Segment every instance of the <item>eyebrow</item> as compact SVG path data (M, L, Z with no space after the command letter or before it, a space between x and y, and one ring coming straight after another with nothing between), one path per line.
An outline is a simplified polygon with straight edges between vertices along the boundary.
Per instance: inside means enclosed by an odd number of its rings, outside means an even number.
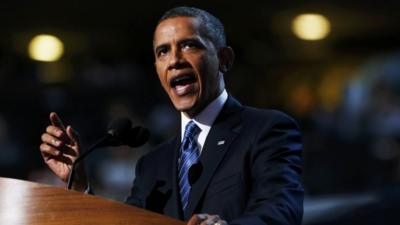
M204 46L204 45L199 38L195 37L190 37L188 38L182 39L177 42L178 44L179 45L186 42L191 41L198 43L203 46ZM156 54L160 49L166 48L169 48L170 44L166 43L162 44L161 44L157 46L156 46L155 50L154 50Z
M186 38L179 41L178 40L178 44L180 44L188 42L194 42L198 43L202 45L204 45L199 38L194 37L192 38Z
M170 45L168 44L160 44L162 45L158 45L155 49L154 52L157 53L160 49L169 48Z

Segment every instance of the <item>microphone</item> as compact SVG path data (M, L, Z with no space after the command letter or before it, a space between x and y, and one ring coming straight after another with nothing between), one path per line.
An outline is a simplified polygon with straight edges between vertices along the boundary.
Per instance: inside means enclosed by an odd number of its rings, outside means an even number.
M122 118L113 121L109 127L107 132L101 141L96 147L101 147L114 146L114 147L123 145L127 145L130 147L138 147L144 144L148 141L149 137L149 132L146 128L140 127L133 127L132 129L132 125L131 120L126 118Z
M132 123L130 119L126 118L119 118L121 119L114 120L109 127L109 128L105 135L95 143L92 145L75 160L72 165L71 171L69 175L67 186L68 190L72 188L74 174L76 165L95 149L101 147L126 145L130 147L138 147L144 144L148 141L150 135L148 129L141 127L132 127Z

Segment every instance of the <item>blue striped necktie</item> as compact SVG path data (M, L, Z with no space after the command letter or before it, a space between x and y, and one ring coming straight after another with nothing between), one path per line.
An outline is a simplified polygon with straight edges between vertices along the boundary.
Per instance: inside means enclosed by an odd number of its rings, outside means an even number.
M189 182L189 171L190 167L198 161L199 155L199 151L197 143L194 137L202 130L191 120L186 126L185 131L184 138L183 138L180 150L179 171L179 184L181 201L182 205L182 209L185 210L188 204L190 191L191 189L191 185Z

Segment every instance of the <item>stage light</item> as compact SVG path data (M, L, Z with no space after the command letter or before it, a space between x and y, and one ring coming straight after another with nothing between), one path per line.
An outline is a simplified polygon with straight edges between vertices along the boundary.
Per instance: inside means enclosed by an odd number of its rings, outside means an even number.
M304 40L314 41L323 39L327 37L327 36L330 32L330 23L328 19L324 16L320 14L301 14L294 18L292 22L292 30L297 37Z
M28 48L28 52L31 59L39 61L50 62L56 61L60 59L64 52L64 46L61 40L55 36L52 35L42 34L34 37L30 42Z

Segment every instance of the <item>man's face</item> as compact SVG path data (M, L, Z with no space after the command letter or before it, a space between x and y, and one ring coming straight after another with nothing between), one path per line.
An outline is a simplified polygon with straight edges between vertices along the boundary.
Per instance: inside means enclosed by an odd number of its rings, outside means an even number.
M177 17L164 20L157 27L154 36L153 47L154 45L155 63L156 69L161 83L177 110L187 113L191 118L199 113L204 107L218 96L224 87L222 75L219 71L219 65L218 52L213 43L201 33L200 28L201 24L199 19L190 17Z

